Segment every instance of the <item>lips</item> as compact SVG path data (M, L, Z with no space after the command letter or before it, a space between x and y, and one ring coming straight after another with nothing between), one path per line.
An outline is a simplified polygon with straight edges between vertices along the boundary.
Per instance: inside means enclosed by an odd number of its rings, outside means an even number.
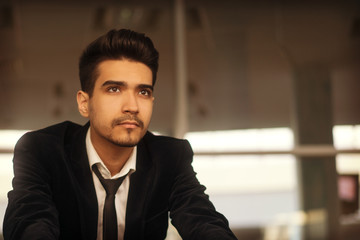
M127 128L134 128L139 127L139 124L135 121L124 121L119 124L119 125L123 126Z

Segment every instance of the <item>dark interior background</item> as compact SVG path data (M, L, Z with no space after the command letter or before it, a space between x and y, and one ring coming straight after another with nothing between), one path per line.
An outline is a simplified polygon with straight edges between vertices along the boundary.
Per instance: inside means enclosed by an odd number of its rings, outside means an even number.
M292 126L293 77L296 70L308 65L328 68L331 79L332 104L334 125L360 123L360 76L359 72L360 6L357 1L294 1L232 1L194 0L186 2L186 43L189 114L189 130L194 131ZM34 129L65 120L70 120L81 123L86 122L78 115L75 98L79 85L77 68L78 58L83 48L98 36L113 28L129 28L145 33L151 37L160 53L160 70L155 94L156 100L151 129L170 134L174 131L175 88L174 23L174 1L40 1L2 1L0 1L0 129Z

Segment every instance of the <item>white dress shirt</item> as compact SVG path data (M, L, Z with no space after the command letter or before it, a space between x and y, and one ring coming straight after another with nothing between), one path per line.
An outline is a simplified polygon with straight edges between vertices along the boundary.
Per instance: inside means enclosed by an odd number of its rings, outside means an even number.
M86 137L86 143L87 153L89 161L89 166L92 172L98 203L98 219L97 236L97 240L103 240L103 211L106 194L105 190L102 185L98 178L92 170L92 166L96 164L100 172L105 179L115 179L128 174L119 188L115 196L115 206L117 215L118 231L118 239L123 240L125 229L125 221L127 201L129 189L130 181L130 176L136 169L136 146L135 146L131 155L128 160L123 167L120 172L112 176L110 172L100 158L95 149L91 141L90 134L90 127Z

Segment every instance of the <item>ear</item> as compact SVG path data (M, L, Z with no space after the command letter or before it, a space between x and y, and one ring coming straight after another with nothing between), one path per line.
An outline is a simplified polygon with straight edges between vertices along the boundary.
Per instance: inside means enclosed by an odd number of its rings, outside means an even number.
M89 110L88 112L89 106L89 96L86 92L82 91L78 91L77 94L77 99L78 109L80 113L83 117L88 118L89 116Z

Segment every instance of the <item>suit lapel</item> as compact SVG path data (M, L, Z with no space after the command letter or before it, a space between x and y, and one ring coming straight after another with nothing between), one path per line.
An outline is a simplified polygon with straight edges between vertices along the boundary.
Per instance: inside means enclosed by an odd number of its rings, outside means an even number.
M81 223L82 229L81 228L83 239L96 239L97 233L97 223L98 207L95 189L93 182L92 175L89 166L87 154L86 149L86 144L85 139L89 124L88 124L83 127L75 135L72 143L68 145L69 149L70 159L72 166L74 174L74 180L78 184L73 184L79 188L75 190L80 194L77 194L77 198L79 209Z
M151 160L149 154L144 138L139 143L137 147L137 155L136 172L131 175L129 192L127 205L126 216L125 234L124 239L143 239L144 227L144 216L146 216L146 212L147 197L149 190L151 181L153 174L154 168L152 168Z

